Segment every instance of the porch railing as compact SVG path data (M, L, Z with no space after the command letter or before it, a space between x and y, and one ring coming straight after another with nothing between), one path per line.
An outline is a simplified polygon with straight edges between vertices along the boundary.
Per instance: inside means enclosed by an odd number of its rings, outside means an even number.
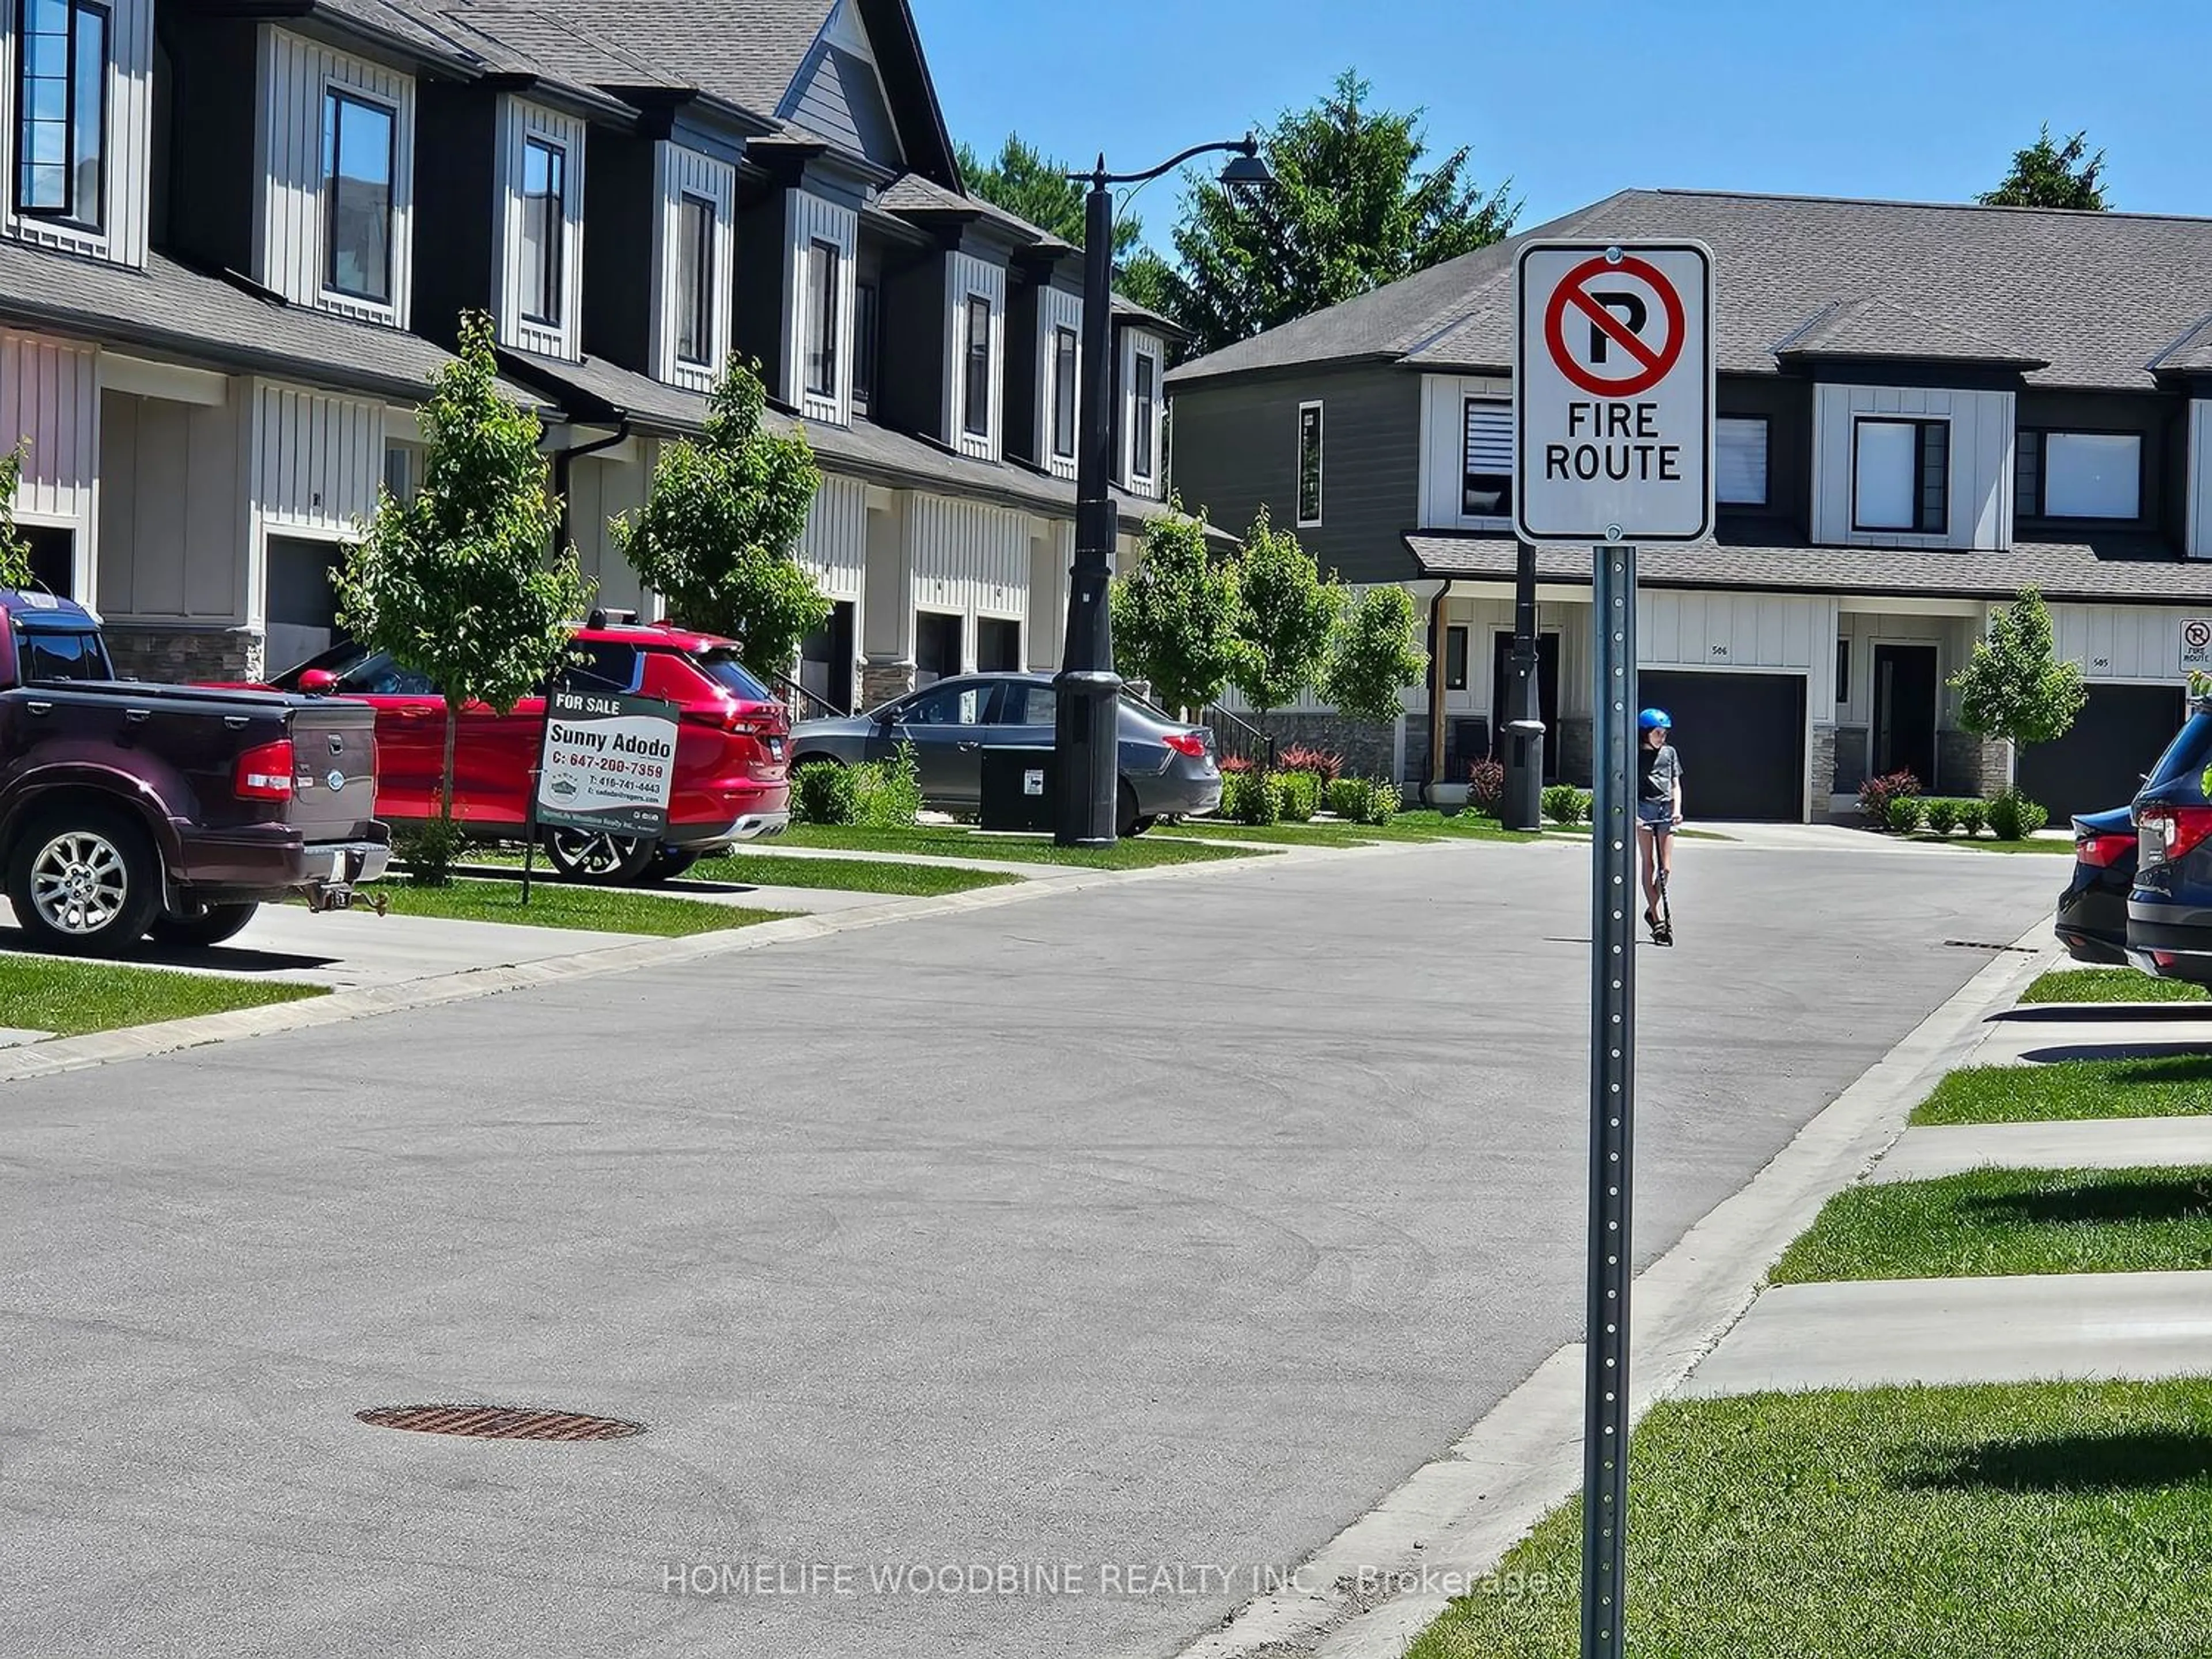
M782 698L788 719L794 725L805 720L822 718L842 718L847 713L787 675L778 672L771 676L772 683Z
M1220 757L1238 758L1272 770L1277 763L1278 746L1276 739L1261 727L1217 704L1203 710L1200 720L1214 732L1217 750Z

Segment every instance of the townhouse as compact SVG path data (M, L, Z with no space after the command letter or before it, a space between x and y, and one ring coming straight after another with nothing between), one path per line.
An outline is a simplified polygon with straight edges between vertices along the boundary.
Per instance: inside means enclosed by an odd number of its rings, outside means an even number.
M606 603L651 608L608 530L611 519L641 501L663 446L702 429L708 391L732 358L761 363L776 425L805 428L825 475L801 551L836 609L796 669L812 700L842 709L962 670L1055 663L1073 547L1074 414L1082 373L1080 252L964 194L909 9L900 0L571 0L542 5L386 0L22 0L0 20L0 428L29 445L16 510L45 581L102 610L127 669L158 678L259 675L312 654L336 626L326 573L389 490L404 495L422 475L416 408L470 308L493 315L507 392L540 413L569 536ZM1115 319L1124 558L1166 498L1161 441L1166 325L1131 307Z
M1988 793L2011 778L2059 812L2125 801L2182 717L2185 671L2212 659L2212 220L1674 191L1628 191L1527 234L1703 239L1716 252L1718 526L1706 543L1641 553L1640 701L1674 712L1698 816L1805 820L1848 810L1866 776L1904 768L1944 793ZM1394 732L1354 730L1319 706L1291 713L1286 729L1352 744L1414 781L1457 779L1494 744L1513 613L1511 271L1516 238L1185 365L1172 374L1176 483L1188 504L1236 526L1262 504L1349 581L1407 584L1429 621L1432 672ZM2090 699L2071 733L2015 757L1961 731L1950 680L1986 629L1990 611L2031 583L2052 604L2060 653L2082 664ZM1587 550L1544 548L1539 556L1540 686L1557 776L1587 782L1591 743Z

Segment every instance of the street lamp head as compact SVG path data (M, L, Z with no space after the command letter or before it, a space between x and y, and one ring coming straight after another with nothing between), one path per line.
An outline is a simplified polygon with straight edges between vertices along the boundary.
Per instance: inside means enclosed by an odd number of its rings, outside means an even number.
M1257 140L1249 135L1238 148L1240 152L1224 167L1220 176L1222 184L1233 189L1242 187L1264 187L1273 184L1273 174L1266 161L1259 156Z

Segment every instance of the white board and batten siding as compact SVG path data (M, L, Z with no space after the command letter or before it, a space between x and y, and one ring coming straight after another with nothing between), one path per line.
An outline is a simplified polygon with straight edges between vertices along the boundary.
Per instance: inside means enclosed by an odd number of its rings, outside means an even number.
M256 157L262 192L253 227L257 278L292 302L361 319L406 328L410 319L415 88L411 76L270 25L264 25L259 43L260 112L256 131ZM325 99L332 88L353 93L394 111L391 301L383 303L327 290L323 140Z
M736 168L731 164L666 140L656 143L655 170L660 224L652 252L655 377L666 384L702 393L711 391L728 352L732 323ZM680 272L678 253L683 230L682 202L686 194L715 204L715 228L711 280L713 336L704 364L683 362L678 354Z
M906 516L907 558L913 573L913 606L919 611L958 614L967 619L963 638L972 655L976 617L1027 619L1031 547L1031 516L1020 511L973 501L916 493L908 497Z
M858 225L858 211L799 190L790 192L787 217L790 231L784 258L786 304L784 310L791 332L785 354L787 373L786 401L801 409L805 417L842 426L851 424ZM827 397L808 390L807 350L817 301L810 275L811 250L817 241L837 250L832 337L836 348L831 392Z
M14 211L15 191L0 191L0 227L17 240L121 265L143 268L148 252L151 167L153 0L108 0L111 59L106 87L108 116L104 152L105 198L99 209L97 230ZM0 88L20 89L20 8L10 4L0 15ZM0 122L0 176L13 181L17 176L17 123L10 118Z
M2085 678L2094 683L2180 685L2187 672L2181 662L2183 624L2192 618L2212 618L2212 606L2162 608L2055 603L2050 605L2057 658L2081 664Z
M24 522L89 528L99 465L99 400L96 349L35 335L0 332L0 451L23 441L28 446L14 512Z
M1439 375L1425 377L1421 415L1421 454L1419 521L1425 528L1511 531L1510 517L1472 517L1463 513L1469 431L1468 401L1497 405L1503 417L1485 426L1486 435L1493 429L1502 447L1491 458L1510 475L1512 463L1511 409L1512 386L1510 379Z
M247 561L240 507L246 479L239 460L252 404L229 402L232 382L223 381L224 401L185 401L136 391L126 386L105 390L102 403L100 570L95 599L102 610L118 619L240 623L246 617ZM103 362L103 379L113 364Z
M500 341L502 345L572 362L580 359L580 314L582 302L582 246L586 123L509 94L501 98L496 131L495 173L501 185L495 207L494 252L500 278ZM561 288L556 323L532 320L526 313L536 296L525 295L522 255L526 148L532 138L553 148L562 155L563 169L562 225L558 258Z
M1814 392L1813 539L1815 543L1877 547L2002 550L2010 546L2013 533L2015 400L2013 392L1820 384ZM1861 532L1852 529L1856 427L1859 417L1943 420L1949 425L1948 526L1943 534Z
M865 583L868 529L868 486L860 479L825 473L797 551L798 561L809 571L823 593L833 600L858 603Z
M1121 333L1119 447L1121 480L1130 493L1164 500L1167 493L1164 466L1166 396L1164 382L1168 363L1165 338L1157 332L1138 328L1124 328ZM1138 454L1137 390L1137 360L1141 356L1152 359L1153 415L1150 457ZM1139 460L1149 461L1149 473L1139 476Z
M2212 558L2212 400L2199 398L2191 401L2188 441L2188 495L2185 511L2185 554L2191 558Z
M1038 330L1035 384L1039 389L1034 451L1052 476L1073 480L1078 474L1077 455L1059 456L1053 452L1054 422L1059 390L1056 379L1059 359L1055 348L1057 331L1065 328L1077 337L1075 386L1073 404L1077 414L1075 438L1080 448L1081 367L1084 301L1080 295L1047 285L1038 290Z
M246 622L259 626L266 621L267 538L272 535L341 544L356 540L378 508L390 414L382 400L343 397L280 383L255 380L249 393L246 473L251 483Z
M1004 416L1003 365L1007 291L1006 270L965 253L947 254L947 337L942 408L946 441L957 453L984 460L999 458ZM988 403L983 434L968 432L966 402L969 301L975 296L984 299L989 307Z
M617 544L610 521L642 507L658 457L658 447L653 441L633 439L609 452L577 458L571 467L568 503L569 530L582 574L594 585L594 603L652 614L643 585Z

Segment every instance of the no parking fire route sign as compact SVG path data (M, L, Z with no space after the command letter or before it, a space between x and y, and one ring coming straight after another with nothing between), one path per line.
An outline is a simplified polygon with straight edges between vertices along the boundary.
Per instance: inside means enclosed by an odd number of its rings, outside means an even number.
M1524 541L1583 543L1695 542L1711 529L1714 379L1711 252L1695 242L1630 244L1534 242L1523 246L1516 260L1515 523Z

